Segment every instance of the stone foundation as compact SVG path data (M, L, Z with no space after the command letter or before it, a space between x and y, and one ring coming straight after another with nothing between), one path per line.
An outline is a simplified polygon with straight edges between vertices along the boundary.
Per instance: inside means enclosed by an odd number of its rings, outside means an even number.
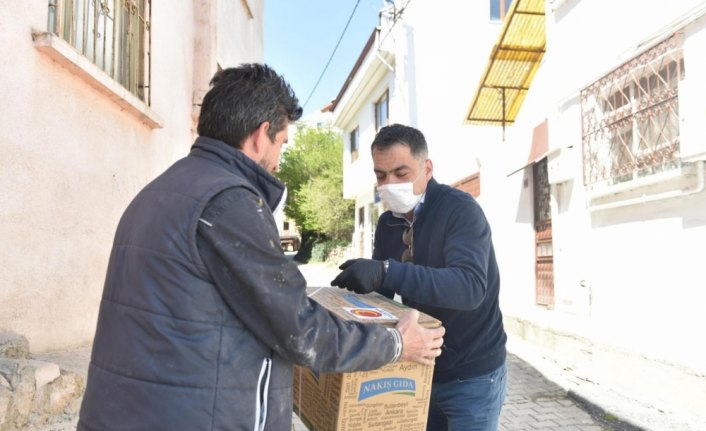
M56 363L31 358L29 352L29 344L26 338L12 333L0 332L0 431L31 430L39 430L49 427L53 424L63 424L74 421L78 414L82 395L85 387L85 375L73 371L61 369Z

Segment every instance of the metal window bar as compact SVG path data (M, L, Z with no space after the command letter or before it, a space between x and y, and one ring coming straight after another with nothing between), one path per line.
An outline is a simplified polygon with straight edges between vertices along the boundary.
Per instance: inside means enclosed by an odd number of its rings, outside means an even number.
M684 65L681 46L682 42L679 34L675 34L651 49L627 62L583 90L581 96L584 185L590 185L599 183L616 184L681 166L679 146L678 83L684 76Z
M48 0L48 31L62 38L97 66L135 95L149 105L150 97L150 29L151 0Z

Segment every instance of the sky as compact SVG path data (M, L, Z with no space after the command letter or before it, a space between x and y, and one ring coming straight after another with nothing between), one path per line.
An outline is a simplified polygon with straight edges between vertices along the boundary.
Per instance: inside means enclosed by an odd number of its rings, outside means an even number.
M319 110L336 97L375 27L378 23L378 12L384 5L384 0L265 0L264 33L264 61L285 78L293 89L304 109L304 117Z

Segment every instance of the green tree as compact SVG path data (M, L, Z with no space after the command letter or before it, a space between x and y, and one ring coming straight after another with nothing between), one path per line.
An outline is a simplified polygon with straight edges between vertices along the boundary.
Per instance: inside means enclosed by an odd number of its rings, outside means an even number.
M343 169L342 162L343 140L341 135L329 127L317 127L299 126L294 136L293 143L283 153L279 172L275 175L288 186L288 198L284 213L296 222L302 236L302 248L306 251L308 245L309 251L314 242L323 241L333 241L346 242L350 240L353 231L354 209L354 202L342 199L342 183Z
M343 200L341 196L342 176L340 172L325 171L321 176L313 178L300 189L299 197L301 198L300 209L304 216L304 224L307 229L321 234L337 241L349 241L353 230L353 222L354 210L352 201Z

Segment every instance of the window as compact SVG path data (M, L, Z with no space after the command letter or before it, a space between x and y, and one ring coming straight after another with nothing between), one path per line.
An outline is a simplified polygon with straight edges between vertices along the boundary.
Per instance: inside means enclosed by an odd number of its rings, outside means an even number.
M63 39L133 94L149 105L149 86L150 74L148 61L150 53L150 0L49 0L48 30Z
M490 18L491 22L502 22L504 19L507 12L512 4L512 0L490 0Z
M352 131L350 133L350 146L351 162L357 160L359 152L359 128L357 127Z
M674 35L650 50L630 60L582 91L581 98L584 183L588 185L599 183L616 184L681 166L679 140L678 84L684 75L684 64L682 56L681 37Z
M384 95L375 103L375 121L376 131L385 126L389 125L388 99L388 92L386 91Z

